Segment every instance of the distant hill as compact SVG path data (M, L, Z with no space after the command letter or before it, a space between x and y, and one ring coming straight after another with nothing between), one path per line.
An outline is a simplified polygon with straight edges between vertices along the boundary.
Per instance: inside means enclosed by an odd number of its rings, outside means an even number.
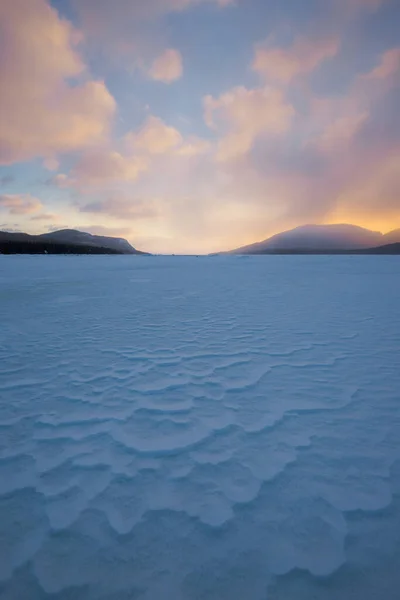
M358 253L363 254L379 254L396 255L400 255L400 242L388 244L385 245L367 249L359 250Z
M136 250L126 239L94 235L76 230L69 229L65 229L49 233L38 235L31 235L24 233L13 233L0 231L0 253L5 254L115 254L129 254L142 255L147 253Z
M388 233L383 236L383 240L384 244L389 244L396 243L400 242L400 229L396 229Z
M382 246L387 244L400 242L400 229L385 235L379 232L348 224L339 225L307 225L298 227L292 230L286 231L260 242L236 249L228 253L235 254L309 253L340 253L346 251L354 251Z

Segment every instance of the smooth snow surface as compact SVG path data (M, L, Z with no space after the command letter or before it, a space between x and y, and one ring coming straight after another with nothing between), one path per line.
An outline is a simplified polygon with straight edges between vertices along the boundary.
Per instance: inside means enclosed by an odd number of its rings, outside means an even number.
M400 259L391 256L309 257L302 256L185 258L135 257L0 256L0 598L6 600L399 600L400 583Z

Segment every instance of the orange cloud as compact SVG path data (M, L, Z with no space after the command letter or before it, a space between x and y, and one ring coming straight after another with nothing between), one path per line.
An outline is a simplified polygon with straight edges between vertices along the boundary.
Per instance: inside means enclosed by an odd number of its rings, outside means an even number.
M0 195L0 208L7 210L10 215L25 215L37 212L39 210L42 208L42 204L40 200L28 194L15 195L13 194Z
M154 80L169 84L181 78L183 71L183 61L180 52L174 49L167 49L158 57L154 61L149 71L149 76Z
M259 46L256 51L252 69L267 79L271 79L286 84L299 75L304 75L313 71L325 60L333 57L337 54L339 47L339 42L338 38L331 38L319 40L309 40L303 37L298 37L290 47L286 48L281 48L266 46Z
M281 134L287 131L294 115L294 109L286 100L280 90L268 87L253 89L249 89L242 87L238 87L216 99L208 95L204 101L206 125L223 134L218 144L217 159L223 161L233 159L245 154L250 150L257 137L263 134L267 134L273 137Z
M13 60L1 60L0 68L0 163L5 164L28 160L38 156L51 159L59 153L71 151L102 142L107 136L116 105L103 82L88 79L85 65L76 50L79 35L68 22L60 18L46 0L15 0L0 3L0 30L2 34L2 55ZM79 83L69 84L70 78L78 78Z

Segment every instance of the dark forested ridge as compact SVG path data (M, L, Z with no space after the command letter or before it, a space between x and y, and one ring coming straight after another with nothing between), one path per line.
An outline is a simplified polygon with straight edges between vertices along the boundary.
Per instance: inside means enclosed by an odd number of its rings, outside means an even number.
M0 232L0 254L7 254L116 254L121 255L121 254L144 255L145 253L137 250L125 240L121 238L115 238L103 236L98 236L87 233L74 230L62 230L51 233L39 235L31 235L23 233Z

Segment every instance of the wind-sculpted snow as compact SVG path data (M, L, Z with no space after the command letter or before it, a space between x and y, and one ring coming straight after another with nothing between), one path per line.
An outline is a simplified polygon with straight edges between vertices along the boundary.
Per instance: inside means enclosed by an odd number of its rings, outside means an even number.
M396 257L216 257L212 258L52 257L0 257L0 599L11 600L311 600L398 600L400 587L400 263Z

